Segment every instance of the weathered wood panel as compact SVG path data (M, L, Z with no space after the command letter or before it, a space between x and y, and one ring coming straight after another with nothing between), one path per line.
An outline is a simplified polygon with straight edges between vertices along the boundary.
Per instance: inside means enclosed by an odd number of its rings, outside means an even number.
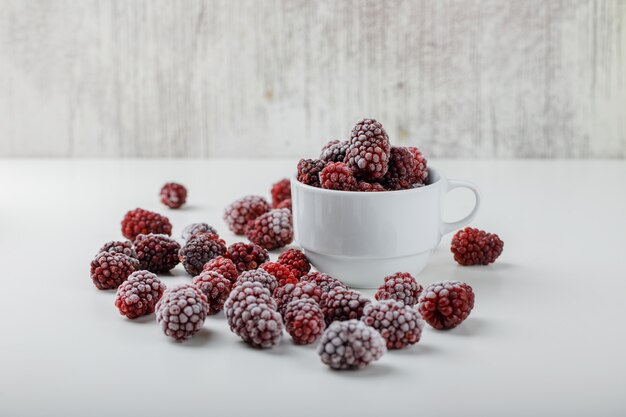
M254 1L250 0L218 1L152 0L138 1L0 0L0 156L286 156L315 155L322 142L347 135L354 121L365 115L381 120L396 143L420 145L430 156L525 157L626 157L626 1L509 0L413 1Z

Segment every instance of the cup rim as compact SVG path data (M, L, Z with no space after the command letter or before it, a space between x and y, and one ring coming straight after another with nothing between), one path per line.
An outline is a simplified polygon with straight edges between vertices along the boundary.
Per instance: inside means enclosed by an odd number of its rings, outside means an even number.
M338 195L341 194L355 196L359 195L363 198L378 198L374 196L387 195L391 193L395 195L402 193L425 192L425 190L440 183L443 178L443 174L432 166L427 167L429 173L429 177L431 177L431 172L435 173L438 177L436 181L425 185L421 187L399 190L390 190L375 192L361 192L326 189L305 184L297 180L297 172L294 172L291 177L291 181L298 186L316 192L326 194L334 194Z

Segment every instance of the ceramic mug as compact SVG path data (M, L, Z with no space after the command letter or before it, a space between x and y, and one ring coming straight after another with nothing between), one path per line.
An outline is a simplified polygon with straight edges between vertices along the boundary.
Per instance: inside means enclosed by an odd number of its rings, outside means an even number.
M415 276L424 268L431 253L438 245L443 235L464 227L475 217L480 205L480 192L476 185L468 181L447 179L437 169L429 168L428 184L423 187L405 190L381 192L350 192L322 189L303 184L293 177L291 181L294 237L312 264L318 270L340 279L348 285L357 288L376 288L383 282L383 278L396 272L408 272ZM476 201L473 209L467 216L455 222L443 222L442 217L442 203L446 192L459 187L470 189L474 194Z

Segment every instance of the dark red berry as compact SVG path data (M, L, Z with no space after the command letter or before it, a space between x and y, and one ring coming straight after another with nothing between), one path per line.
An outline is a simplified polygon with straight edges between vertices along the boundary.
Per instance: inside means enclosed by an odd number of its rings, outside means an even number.
M246 226L249 222L255 219L259 216L267 212L271 209L270 204L264 198L259 196L250 195L237 200L231 204L225 209L223 218L232 232L238 235L244 235Z
M102 246L98 251L98 254L102 252L118 253L122 253L132 258L137 258L137 255L134 249L132 242L128 241L109 241Z
M99 289L115 289L125 281L131 273L135 271L135 261L128 256L121 253L101 252L91 261L90 270L90 276L95 286Z
M324 316L317 302L311 299L299 299L291 302L285 307L285 311L283 316L287 332L290 334L295 344L304 345L314 343L323 333L325 326Z
M160 189L160 201L165 205L171 208L176 209L181 207L186 201L187 193L187 189L183 185L176 183L167 183Z
M192 279L192 283L206 296L208 304L208 309L207 314L212 315L216 314L223 310L225 302L229 295L231 288L231 282L222 275L214 271L204 271Z
M233 329L233 320L242 313L249 304L254 303L264 303L269 305L273 310L277 310L277 305L269 289L260 282L245 281L239 284L234 285L224 305L224 311L232 331Z
M364 309L364 314L361 320L366 324L377 330L385 340L387 349L401 349L413 344L419 342L424 323L417 309L395 300L384 300L379 303L367 305Z
M412 188L414 183L418 182L415 172L417 161L408 149L403 147L392 147L390 153L390 158L387 172L383 179L383 181L388 189L393 190L409 189Z
M223 256L219 256L213 259L212 259L203 266L203 271L213 271L219 273L231 282L235 282L239 274L236 266L233 261Z
M289 179L286 178L281 180L274 184L271 189L272 203L272 208L278 208L278 205L283 201L291 198L291 188Z
M291 213L292 211L292 202L291 198L284 200L275 207L278 209L288 209Z
M373 119L361 119L353 129L344 161L351 169L354 173L355 177L366 180L375 180L382 179L387 172L390 153L390 144L388 136L381 124Z
M377 300L383 300L392 299L400 301L409 306L414 306L418 301L419 297L423 290L423 287L417 282L413 276L405 272L399 272L384 278L384 282L378 289L374 297Z
M276 262L266 262L259 267L266 271L270 274L276 278L279 287L288 284L295 284L299 282L298 278L295 277L292 270L288 267Z
M355 191L357 188L357 182L351 169L344 162L329 162L319 174L320 178L321 187L327 189L347 191Z
M346 152L349 146L349 141L344 141L334 140L327 143L322 149L319 159L324 162L344 162Z
M133 241L137 252L137 257L140 262L141 269L156 273L167 272L174 268L179 262L178 254L180 249L180 244L166 235L150 234L146 235L141 234Z
M303 252L297 249L288 249L279 255L277 262L290 268L296 278L300 279L304 275L306 275L310 271L311 267L310 263L306 257Z
M127 238L132 241L140 234L162 234L171 235L172 226L168 218L157 213L156 213L139 208L127 212L121 223L122 227L122 234Z
M416 165L415 167L414 174L416 178L418 183L425 184L428 177L427 161L419 149L415 147L408 147L408 149L414 157L416 161Z
M282 332L283 326L281 317L279 313L271 308L268 304L261 302L250 302L241 313L232 319L232 331L240 337L243 341L256 348L270 348L278 344L282 336Z
M218 235L207 233L200 233L191 237L187 243L179 250L179 259L188 273L193 276L200 274L203 268L204 264L217 257L226 254L226 246L224 240L220 239Z
M273 209L257 218L249 223L246 229L246 236L251 242L269 250L277 249L285 246L292 242L293 236L292 216L289 210L285 209Z
M357 184L357 191L364 192L378 192L387 191L385 187L379 183L375 182L370 183L365 181L359 181Z
M237 242L228 247L225 257L233 261L239 272L256 269L262 264L270 259L267 250L266 250L258 245L250 243L250 244L242 242Z
M194 235L200 233L209 233L218 234L216 229L206 223L192 223L184 228L181 234L181 237L185 243Z
M237 279L234 285L236 286L240 285L244 282L259 282L270 291L270 294L273 294L275 289L278 287L278 281L274 276L267 272L261 269L256 269L242 272Z
M460 230L454 235L451 245L451 250L454 255L454 259L461 265L465 266L480 265L487 265L494 262L499 257L503 250L503 242L497 234L488 233L482 230L467 227L467 228Z
M315 284L319 288L325 293L327 293L332 289L339 287L347 290L347 286L342 282L338 280L327 274L315 271L313 271L301 277L300 280L302 282L309 282Z
M319 304L323 294L322 290L312 283L308 282L300 282L296 284L288 284L277 288L274 293L274 297L277 303L278 311L282 314L284 314L284 310L291 301L305 299L310 299Z
M373 328L358 320L347 320L349 321L334 322L327 327L320 340L318 347L318 353L322 362L332 368L338 370L363 368L382 357L386 351L385 342L384 338Z
M320 306L324 315L327 324L337 321L343 321L353 319L360 319L363 314L363 310L365 306L371 303L371 301L358 292L340 287L335 287L328 292L323 294L320 302Z
M180 342L187 340L198 332L203 326L208 310L208 302L206 296L198 288L191 284L186 284L175 288L167 290L159 301L156 306L156 319L165 334Z
M148 271L143 270L134 272L117 289L115 304L121 314L131 319L150 314L154 312L156 304L164 294L166 287L158 278L155 274Z
M319 174L324 167L326 163L318 159L301 159L298 164L297 169L297 180L302 183L308 185L316 187L321 187L319 176Z
M418 309L425 321L436 329L451 329L462 323L469 315L474 305L474 294L472 288L466 283L455 281L445 281L431 284L422 293L419 300Z

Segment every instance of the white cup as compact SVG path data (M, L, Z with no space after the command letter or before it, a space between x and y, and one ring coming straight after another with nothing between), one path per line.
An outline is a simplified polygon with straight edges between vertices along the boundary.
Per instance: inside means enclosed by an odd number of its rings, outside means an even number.
M383 278L396 272L408 272L415 276L424 268L431 253L438 245L443 235L464 227L475 217L480 205L480 192L476 185L468 181L448 180L434 168L429 168L429 184L422 187L406 190L382 192L350 192L322 189L303 184L293 177L291 181L292 205L295 239L315 268L341 280L351 287L362 288L376 288L383 282ZM467 216L457 222L443 222L442 217L442 202L446 192L459 187L468 188L474 193L476 200L474 208Z

